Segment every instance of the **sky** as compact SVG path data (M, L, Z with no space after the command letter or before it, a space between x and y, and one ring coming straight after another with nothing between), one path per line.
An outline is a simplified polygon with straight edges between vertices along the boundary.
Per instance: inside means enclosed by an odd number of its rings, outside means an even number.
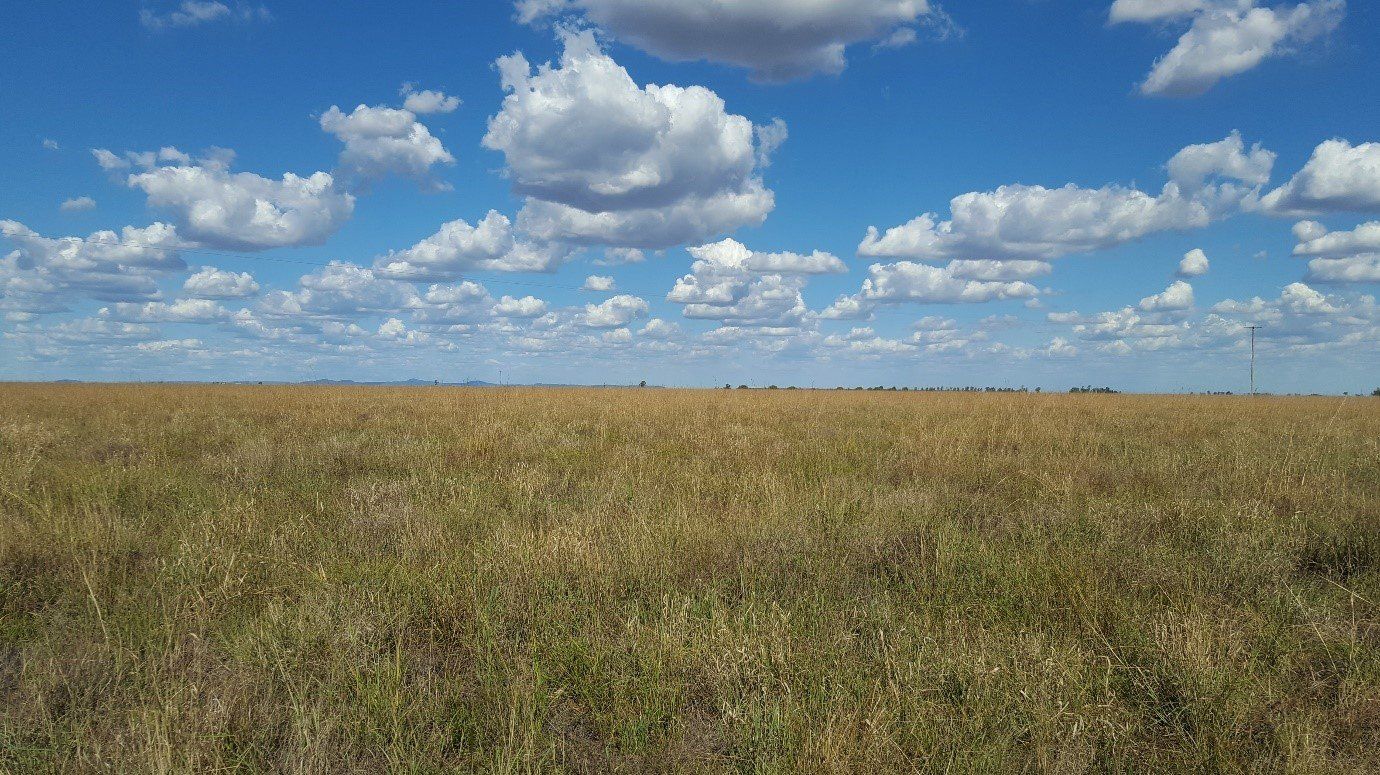
M1380 6L1355 0L972 0L476 0L435 3L155 1L67 6L16 3L0 33L0 380L408 380L670 385L1110 387L1142 392L1249 391L1251 326L1255 326L1258 389L1273 392L1368 393L1380 383Z

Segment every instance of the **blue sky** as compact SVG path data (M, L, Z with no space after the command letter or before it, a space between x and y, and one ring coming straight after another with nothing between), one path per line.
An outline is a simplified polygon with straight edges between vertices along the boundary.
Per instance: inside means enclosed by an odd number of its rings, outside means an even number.
M1260 387L1279 392L1355 392L1380 386L1380 149L1379 8L1355 1L1123 0L1092 3L1016 0L940 5L921 1L531 0L400 5L217 2L98 4L78 16L43 2L11 8L0 46L0 379L465 379L676 384L1110 386L1149 391L1246 389L1248 325L1259 325Z

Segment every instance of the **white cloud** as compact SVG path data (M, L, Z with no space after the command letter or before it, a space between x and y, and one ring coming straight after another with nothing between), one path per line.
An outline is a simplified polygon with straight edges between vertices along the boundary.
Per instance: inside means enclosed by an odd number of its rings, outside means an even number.
M1313 221L1301 221L1294 226L1293 233L1299 242L1292 251L1295 256L1312 258L1308 265L1309 271L1306 279L1312 282L1327 283L1380 282L1380 220L1362 223L1350 231L1329 232L1323 224Z
M1178 184L1186 192L1200 191L1207 181L1215 177L1220 177L1241 182L1251 186L1262 186L1269 182L1277 154L1266 149L1257 141L1248 151L1239 132L1234 131L1227 138L1213 143L1190 145L1178 152L1166 165L1171 180Z
M1309 269L1306 279L1311 282L1328 283L1380 283L1380 252L1334 259L1312 259L1308 265Z
M1288 182L1262 198L1261 205L1268 213L1288 217L1304 216L1335 212L1380 213L1380 143L1365 143L1353 146L1347 140L1333 139L1317 145L1305 167Z
M1183 280L1179 280L1174 282L1162 292L1142 299L1138 305L1140 310L1146 312L1160 312L1181 311L1191 309L1194 304L1194 294L1192 286Z
M617 344L619 345L631 343L633 339L630 329L626 328L618 328L613 330L607 331L601 335L602 341L609 344Z
M461 100L453 96L449 96L438 90L416 90L412 83L405 83L401 88L399 94L404 97L404 109L418 115L441 114L454 112L461 105Z
M692 196L668 206L596 213L569 206L530 198L518 215L520 229L537 239L589 245L623 246L647 250L658 250L682 244L699 242L749 225L760 225L774 206L774 195L757 180L751 180L743 189L706 198Z
M912 324L912 328L918 331L934 332L939 331L954 331L958 329L958 323L955 319L933 315L929 315L921 318Z
M42 138L41 144L44 149L55 151L60 150L60 144L56 141L50 138Z
M187 278L183 286L184 293L193 298L202 299L232 299L249 297L258 293L260 287L249 272L236 273L207 266Z
M735 321L742 325L765 325L764 321L776 321L770 325L794 325L806 311L799 292L804 286L803 278L784 279L782 275L805 275L846 272L847 268L836 256L818 251L808 255L793 253L759 253L730 238L686 249L695 260L690 273L678 279L666 299L671 302L688 305L684 312L689 317Z
M505 297L502 313L495 312L498 306L485 287L475 282L466 280L459 283L448 285L432 284L420 298L412 300L407 305L412 311L414 320L419 324L444 326L483 320L496 315L516 315L524 311L525 301ZM544 303L533 299L540 306L544 308Z
M676 323L667 321L660 318L651 318L639 332L640 336L651 339L665 340L674 338L680 335L681 331L680 326Z
M1234 210L1253 193L1228 181L1259 181L1267 152L1256 146L1243 164L1236 156L1240 139L1234 135L1217 145L1192 146L1179 152L1171 164L1191 187L1170 180L1157 197L1134 188L1112 185L1093 190L1070 185L1056 189L1020 184L1002 186L991 192L970 192L956 197L950 202L951 219L943 222L931 212L883 232L872 226L857 250L862 256L917 259L1029 259L1046 260L1118 246L1157 232L1200 228ZM1229 182L1210 186L1218 178Z
M186 338L178 340L161 340L137 343L135 347L138 351L162 353L163 352L178 350L183 351L195 351L203 346L203 341L193 338Z
M1264 345L1288 346L1304 350L1353 346L1372 352L1376 337L1380 335L1380 310L1372 296L1325 295L1304 283L1294 283L1285 287L1277 299L1254 298L1247 301L1226 300L1214 306L1213 311L1202 323L1202 334L1210 341L1242 344L1248 337L1245 324L1261 325L1256 334Z
M547 306L546 302L529 295L521 298L516 298L505 295L493 308L493 313L499 317L520 318L535 318L547 313Z
M914 303L936 303L940 304L979 303L1012 299L1032 299L1040 293L1035 286L1020 280L991 280L973 279L973 275L1014 277L1008 262L993 262L1002 265L1001 270L985 266L980 262L953 262L943 267L906 261L887 264L874 264L869 267L869 277L865 279L859 292L851 296L841 296L819 315L824 319L848 320L871 319L877 304ZM1034 267L1024 267L1026 272Z
M889 35L874 44L874 50L881 49L903 48L912 44L918 40L918 34L915 28L909 27L903 27L897 29Z
M862 299L855 295L841 295L828 307L819 314L820 319L833 320L866 320L872 318L877 304Z
M592 328L613 328L625 326L634 320L648 316L649 304L641 298L625 294L613 297L599 304L586 304L583 312L577 319L581 325Z
M454 164L455 159L411 110L376 106L359 105L347 116L334 104L320 118L321 127L345 144L338 161L342 177L362 186L393 174L428 182L434 164Z
M942 36L953 23L925 0L755 0L728 3L713 0L517 0L518 18L525 22L567 11L579 12L588 20L625 42L668 61L708 60L747 68L755 80L773 82L800 78L819 73L837 74L846 67L845 47L865 41L904 43L914 39L916 27L933 27Z
M688 252L695 258L691 273L678 279L667 297L668 301L681 304L696 303L729 304L735 301L745 293L747 284L751 281L751 274L746 271L743 266L752 251L731 238L719 242L688 248Z
M1111 23L1137 22L1144 23L1191 16L1209 8L1209 0L1115 0L1109 11L1109 19Z
M604 251L603 258L596 260L595 264L603 266L616 266L641 263L646 259L645 251L634 248L609 248Z
M754 126L754 134L757 144L757 149L755 153L755 160L760 169L770 166L772 156L786 141L789 137L788 125L781 118L775 118L767 124Z
M149 171L160 164L186 165L191 163L192 159L188 154L172 146L165 146L156 151L127 151L122 154L116 154L108 149L100 148L91 149L92 155L103 170L113 173L128 170L136 166ZM227 166L233 158L233 152L226 149L212 148L204 162L216 166Z
M1184 278L1191 278L1198 277L1208 274L1210 263L1205 253L1201 249L1195 248L1184 255L1178 265L1177 276Z
M170 303L154 301L141 304L135 303L118 303L100 310L99 315L104 318L128 322L140 322L205 323L228 319L230 314L215 301L204 299L181 299Z
M586 278L581 290L601 292L609 292L615 290L615 281L613 277L596 275L591 275Z
M1300 240L1293 250L1293 255L1307 257L1336 258L1348 257L1363 253L1380 253L1380 221L1372 221L1358 225L1354 230L1329 232L1318 222L1305 221L1295 225L1295 234Z
M800 293L806 283L803 278L772 274L753 278L742 288L740 293L729 303L692 302L685 305L683 313L687 318L719 321L737 326L756 327L798 327L810 313Z
M1328 231L1325 225L1319 222L1310 220L1305 220L1296 223L1291 231L1299 242L1306 242L1311 241L1326 234Z
M375 260L374 266L379 275L395 279L430 280L453 279L468 271L482 270L506 272L551 272L568 258L570 251L557 245L539 244L518 239L507 216L492 210L474 226L461 219L442 224L437 232L405 250L391 252Z
M650 86L640 89L625 70L600 50L589 32L566 34L565 50L559 67L546 66L534 73L520 53L499 60L506 97L501 111L490 120L484 146L503 152L518 192L596 212L669 204L691 195L706 196L741 185L753 171L755 146L751 121L725 112L722 100L704 87Z
M56 311L62 307L65 293L112 301L156 298L158 294L156 279L161 274L186 269L177 251L182 245L174 226L158 223L143 228L125 227L121 232L99 231L87 237L47 238L16 221L0 219L0 236L18 248L0 266L0 293L8 309L20 308L32 311Z
M67 213L88 211L93 209L97 206L95 200L87 195L74 198L70 198L64 201L60 206L60 210Z
M1008 258L1048 259L1110 247L1158 231L1205 226L1210 221L1205 209L1179 196L1176 190L1156 198L1135 189L1111 186L1100 189L1084 189L1071 185L1058 189L1021 185L1001 186L994 192L962 194L951 201L952 220L940 222L935 214L924 214L882 233L872 226L857 250L860 255L874 257L942 259L993 255Z
M844 262L834 255L817 250L808 255L789 252L766 253L752 252L743 263L744 268L755 272L768 273L813 275L818 274L840 274L847 273L848 269Z
M845 352L850 355L866 358L874 358L890 356L912 356L918 354L921 350L918 342L908 342L876 336L871 328L854 328L848 334L827 336L819 343L821 347ZM942 346L938 348L930 347L931 351L946 349Z
M1077 347L1060 337L1055 337L1050 341L1046 347L1041 350L1042 354L1052 357L1073 357L1077 355L1079 351Z
M109 172L129 168L130 164L129 162L107 149L99 148L90 150L99 165L103 170Z
M483 145L504 154L515 191L532 198L519 217L525 231L543 239L639 248L658 248L707 238L745 225L761 223L775 202L755 173L763 160L763 144L749 119L727 113L723 101L713 92L700 86L638 86L624 69L600 50L591 32L566 32L560 66L545 65L534 71L520 52L497 61L506 95L501 111L490 119Z
M1052 265L1044 261L1026 260L963 259L950 262L948 269L955 278L993 282L1027 280L1049 274L1052 270Z
M427 304L440 306L457 305L466 305L478 302L490 302L491 298L486 288L477 282L467 280L456 284L450 285L432 284L428 289L423 298Z
M343 262L331 262L328 266L299 278L299 288L296 292L274 291L266 294L259 303L259 310L270 317L305 317L340 318L375 313L390 313L417 305L419 299L415 289L410 285L378 276L372 270Z
M278 181L250 173L231 173L228 169L228 152L218 157L203 159L196 165L178 164L157 167L128 176L127 185L144 191L151 205L174 212L184 235L206 246L239 250L261 250L270 248L322 244L352 216L355 197L336 189L332 175L321 171L304 178L288 172Z
M163 14L158 14L148 9L142 9L140 15L141 23L146 27L152 29L192 26L228 18L231 14L229 7L221 2L197 0L184 0L176 10Z
M1248 316L1250 319L1259 321L1280 320L1285 312L1297 315L1329 315L1342 313L1345 307L1303 283L1293 283L1284 287L1278 300L1267 301L1257 297L1245 302L1226 300L1213 306L1213 312Z
M1038 289L1028 283L1020 281L986 281L962 278L955 275L952 267L938 267L906 261L890 264L874 264L869 267L869 276L863 283L859 296L861 301L888 303L906 302L927 303L978 303L996 300L1032 298L1038 294Z
M140 9L140 22L145 28L156 31L197 26L220 21L234 21L245 22L270 20L272 16L265 6L237 5L234 9L219 0L183 0L175 9L160 13L148 8Z
M1345 0L1315 0L1290 7L1271 8L1253 7L1216 7L1201 11L1173 49L1157 61L1140 87L1142 94L1166 96L1194 96L1204 93L1222 79L1251 70L1268 58L1286 53L1295 47L1328 34L1338 26L1345 13Z
M57 324L45 330L54 340L77 345L106 342L128 342L153 339L157 334L157 330L147 325L134 323L119 322L95 318L86 318Z

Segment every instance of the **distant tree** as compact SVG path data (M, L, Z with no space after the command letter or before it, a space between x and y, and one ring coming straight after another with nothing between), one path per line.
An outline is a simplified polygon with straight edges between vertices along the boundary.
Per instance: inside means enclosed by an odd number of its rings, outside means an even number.
M1380 397L1380 388L1377 388L1370 394L1374 397Z
M644 388L648 385L647 384L646 380L642 380L639 384L639 387Z
M737 389L748 389L748 386L744 384L740 384Z
M724 386L724 389L731 389L731 385L730 383L726 383Z
M769 391L770 390L775 390L779 389L779 387L773 384L768 386Z

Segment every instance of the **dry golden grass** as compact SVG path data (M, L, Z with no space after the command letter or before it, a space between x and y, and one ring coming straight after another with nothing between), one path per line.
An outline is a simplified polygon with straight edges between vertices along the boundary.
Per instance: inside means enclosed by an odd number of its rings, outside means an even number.
M15 771L586 771L760 772L1239 771L1352 772L1380 769L1380 400L732 391L466 390L0 385L0 768Z

